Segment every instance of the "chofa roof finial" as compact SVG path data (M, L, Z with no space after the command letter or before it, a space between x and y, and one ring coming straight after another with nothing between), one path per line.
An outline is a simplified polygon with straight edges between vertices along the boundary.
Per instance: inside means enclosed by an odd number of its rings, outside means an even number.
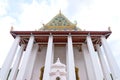
M12 25L10 31L13 31L14 27Z
M59 11L59 14L61 14L61 8Z
M109 25L108 30L111 31L111 27Z

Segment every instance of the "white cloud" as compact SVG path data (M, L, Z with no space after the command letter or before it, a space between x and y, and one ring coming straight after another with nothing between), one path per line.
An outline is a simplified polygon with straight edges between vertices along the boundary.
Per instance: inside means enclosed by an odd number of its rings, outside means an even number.
M19 22L15 21L17 20L15 19L14 18L10 16L6 16L0 19L0 26L2 26L1 32L0 32L1 34L0 35L2 38L0 42L1 45L0 48L1 49L0 56L2 56L2 58L0 58L1 59L0 62L0 68L8 52L10 47L11 47L13 40L13 39L9 32L10 30L10 28L13 24L14 29L17 30L32 30L39 29L42 25L43 23L47 23L51 18L57 14L60 8L60 6L63 8L65 8L67 4L67 0L66 2L62 4L62 2L61 1L57 1L54 3L54 1L50 2L53 4L49 5L48 5L46 1L44 1L40 3L39 3L34 0L33 0L32 4L24 4L26 3L21 4L22 9L23 7L23 11L18 17L17 15L18 19ZM54 5L55 3L56 5L56 7L54 7Z
M0 49L1 49L0 54L0 67L2 65L5 58L10 48L13 41L13 39L9 32L11 27L15 22L16 24L16 20L9 16L7 16L0 19L0 28L1 26L0 33L0 38L1 36L0 42L0 46L1 44ZM2 57L1 58L1 56L2 56Z
M107 30L107 29L110 25L112 32L112 33L108 40L109 45L113 52L114 57L115 55L116 60L119 65L120 68L120 61L119 63L120 59L120 54L119 50L120 44L119 45L120 41L120 35L119 37L120 32L118 28L119 28L120 24L119 21L120 23L120 4L119 6L120 1L118 0L113 0L115 1L111 0L95 0L93 4L88 7L84 7L82 11L78 12L80 13L75 15L77 16L81 16L78 18L77 17L78 23L78 25L82 28L88 30Z
M6 55L7 55L9 50L11 46L13 41L13 37L11 36L10 31L11 26L12 26L16 25L17 21L16 23L16 18L15 20L12 16L8 16L9 13L7 13L7 9L8 5L7 1L2 0L4 1L1 0L0 3L0 28L1 26L0 33L0 38L1 36L0 43L0 50L1 48L0 55L0 67L1 67L6 57Z
M82 9L79 11L74 15L76 18L78 22L78 24L79 26L88 30L107 30L108 25L109 26L114 27L112 26L117 27L113 25L116 25L116 21L117 23L119 19L120 22L120 10L119 12L120 5L118 5L118 1L104 0L98 0L100 1L96 0L93 0L93 4L92 2L89 6L82 6ZM79 10L79 7L78 8Z
M6 10L7 4L3 2L0 2L0 16L2 16L6 14Z
M0 25L3 26L14 25L16 21L17 20L10 16L6 16L0 19Z
M29 30L27 29L32 30L37 29L41 27L43 23L47 23L50 19L58 13L61 8L63 9L61 10L65 10L67 7L67 0L65 0L65 3L62 2L62 0L61 1L59 0L58 1L52 0L50 5L47 5L49 4L45 1L41 2L42 3L37 3L37 2L33 0L33 3L31 4L24 4L22 5L23 9L23 11L22 13L19 17L19 21L20 21L19 27L22 28L24 27L24 30Z

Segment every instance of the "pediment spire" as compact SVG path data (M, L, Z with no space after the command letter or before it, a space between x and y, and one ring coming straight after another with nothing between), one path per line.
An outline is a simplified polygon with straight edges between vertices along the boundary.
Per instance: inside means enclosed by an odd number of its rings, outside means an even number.
M59 14L61 14L61 8L59 11Z

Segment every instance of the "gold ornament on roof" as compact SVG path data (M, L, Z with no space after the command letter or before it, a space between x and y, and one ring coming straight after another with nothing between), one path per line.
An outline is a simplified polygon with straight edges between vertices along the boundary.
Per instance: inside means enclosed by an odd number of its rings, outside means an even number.
M61 10L59 10L59 14L61 14Z
M109 25L108 30L111 31L111 27Z
M10 31L13 31L14 27L12 25Z

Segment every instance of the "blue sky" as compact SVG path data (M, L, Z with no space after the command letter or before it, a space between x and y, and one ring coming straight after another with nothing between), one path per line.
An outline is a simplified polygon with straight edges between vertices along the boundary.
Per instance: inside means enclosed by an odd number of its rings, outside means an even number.
M118 29L120 26L120 4L119 6L120 1L118 0L76 0L0 0L0 25L1 29L0 34L1 39L0 42L0 67L1 67L6 56L13 41L13 39L9 32L10 31L10 27L13 26L14 28L14 30L33 30L38 29L43 25L41 24L46 23L53 17L58 13L60 9L64 15L73 22L77 21L77 26L81 28L81 29L97 31L102 30L100 31L108 30L109 25L110 26L112 31L112 35L108 38L108 42L113 52L113 54L120 68L120 53L119 49L120 45L120 38L119 33L120 35L120 30Z

